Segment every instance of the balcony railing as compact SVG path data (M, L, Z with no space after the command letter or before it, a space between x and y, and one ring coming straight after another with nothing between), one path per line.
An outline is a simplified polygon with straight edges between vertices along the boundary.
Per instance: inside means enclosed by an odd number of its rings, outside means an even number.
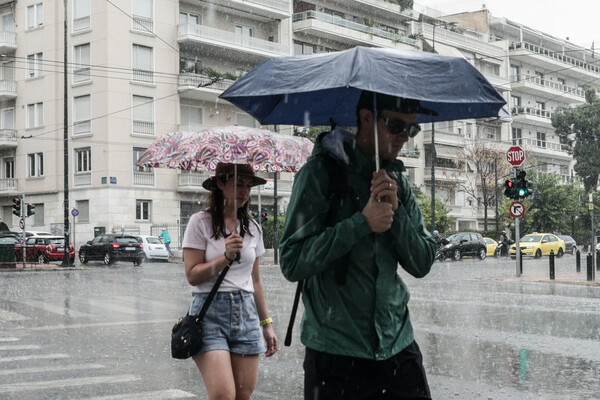
M418 150L412 150L402 149L399 154L400 157L417 158L421 157L420 156L420 151Z
M15 32L5 31L0 31L0 44L11 45L16 45L16 34Z
M17 179L15 178L1 178L0 181L0 190L17 190Z
M153 32L153 20L150 18L139 16L133 15L132 18L132 29L138 31L150 33Z
M512 139L513 145L517 145L532 148L536 148L540 149L551 150L559 152L567 152L568 146L558 143L548 142L545 140L541 140L530 138L522 138L518 139Z
M154 134L154 122L153 122L134 120L133 123L133 133L151 136L155 135Z
M140 82L149 83L153 83L154 81L154 72L150 70L136 69L134 68L132 72L132 77L133 81Z
M275 55L289 55L289 47L276 42L269 41L241 35L233 32L217 29L202 25L192 24L181 24L178 28L179 36L183 36L188 35L192 37L210 40L222 44L242 47Z
M82 120L84 121L80 121L74 122L73 127L73 134L76 135L80 134L89 133L91 132L91 120Z
M339 17L316 11L307 11L293 14L293 22L305 20L314 19L329 23L338 26L343 27L376 36L385 38L393 41L407 44L413 46L418 47L418 42L405 36L390 32L381 29L375 28Z
M88 81L90 80L90 67L86 67L82 68L78 68L73 70L73 83L78 83Z
M190 172L186 171L181 173L178 177L178 187L194 187L198 188L202 186L202 182L211 176L212 172Z
M178 81L179 86L193 86L199 89L205 88L210 89L214 89L224 91L230 87L234 82L233 80L217 78L205 74L183 73L179 75Z
M17 144L17 141L16 130L14 129L0 129L0 144L8 142Z
M600 67L595 64L591 64L586 62L543 47L538 46L530 43L524 42L514 42L509 45L509 50L517 50L524 49L543 56L549 58L574 66L576 66L589 71L596 74L600 74Z
M155 177L154 172L148 172L134 171L133 174L133 183L134 185L145 186L154 186L155 182Z
M520 74L511 76L511 83L525 82L530 83L543 87L559 91L579 97L585 100L585 92L582 88L578 88L572 87L537 76L526 75L524 74Z
M520 115L527 115L534 116L542 118L551 119L554 112L539 109L531 107L523 107L519 106L511 108L511 113L513 116Z
M91 185L91 172L84 172L82 173L78 173L74 175L74 186L80 186Z
M84 17L73 19L73 32L90 28L91 24L91 20L90 16L84 16Z
M245 2L252 3L271 8L276 9L282 11L289 11L290 7L290 2L286 0L245 0Z
M16 81L12 80L0 80L0 92L9 92L17 94L16 93Z

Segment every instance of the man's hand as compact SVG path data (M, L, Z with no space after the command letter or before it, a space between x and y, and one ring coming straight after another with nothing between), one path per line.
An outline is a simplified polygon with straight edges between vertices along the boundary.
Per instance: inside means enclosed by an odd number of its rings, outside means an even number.
M391 204L392 208L392 211L396 211L398 208L397 185L395 180L388 176L385 170L381 169L377 172L374 172L370 190L375 199Z
M379 201L376 199L374 194L372 194L362 212L366 219L370 227L373 232L385 232L391 227L393 220L394 212L390 203L383 201Z

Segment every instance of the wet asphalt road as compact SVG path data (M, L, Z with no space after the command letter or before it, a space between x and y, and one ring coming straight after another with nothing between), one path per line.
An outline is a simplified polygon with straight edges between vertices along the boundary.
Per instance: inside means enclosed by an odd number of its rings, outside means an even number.
M110 267L91 263L82 270L0 272L0 400L80 399L96 400L143 399L149 400L206 398L202 381L192 361L177 361L170 358L170 330L177 316L184 313L191 299L181 263L150 263L136 269L129 263L120 263ZM428 276L418 280L401 273L412 293L410 307L416 338L422 350L434 399L600 399L600 286L559 282L539 282L548 278L548 259L543 260L527 260L524 265L525 279L515 279L515 262L507 259L466 260L459 262L437 262ZM261 358L258 384L253 399L302 399L302 370L303 348L299 341L299 317L292 346L283 348L271 359ZM264 265L262 270L268 305L279 337L283 343L295 286L282 278L277 266ZM575 258L568 255L556 261L557 280L568 275L569 280L585 281L585 271L575 275Z

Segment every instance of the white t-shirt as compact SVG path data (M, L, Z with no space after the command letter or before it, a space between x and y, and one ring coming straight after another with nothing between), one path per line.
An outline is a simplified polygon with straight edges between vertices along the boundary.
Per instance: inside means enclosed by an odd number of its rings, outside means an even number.
M240 262L234 261L226 275L218 291L230 291L241 290L253 293L254 291L252 276L253 265L257 257L261 257L265 252L262 233L256 223L249 221L249 231L244 235ZM225 251L225 239L222 235L217 241L213 236L212 221L211 215L206 211L201 211L191 216L186 229L183 241L183 248L191 248L205 251L205 261L208 262L222 256ZM218 274L208 281L192 287L192 293L209 293L218 278Z

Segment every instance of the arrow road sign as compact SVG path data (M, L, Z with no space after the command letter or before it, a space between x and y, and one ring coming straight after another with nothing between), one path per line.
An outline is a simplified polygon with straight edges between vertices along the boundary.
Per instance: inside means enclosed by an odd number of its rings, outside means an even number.
M524 215L525 211L525 207L523 203L516 201L518 202L514 202L510 205L509 210L512 216L516 218L518 218Z

